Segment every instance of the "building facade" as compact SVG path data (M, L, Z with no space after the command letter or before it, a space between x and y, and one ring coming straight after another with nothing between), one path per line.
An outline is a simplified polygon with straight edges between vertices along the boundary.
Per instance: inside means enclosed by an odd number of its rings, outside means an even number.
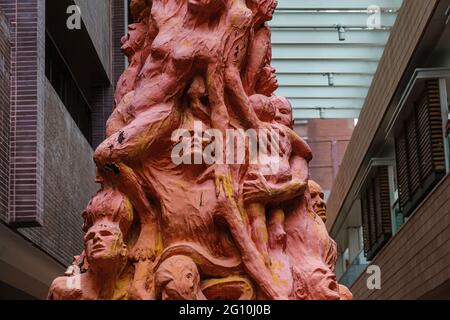
M104 127L112 108L114 86L127 63L120 50L120 38L126 33L127 19L127 1L121 0L92 1L88 0L32 0L24 1L0 0L0 230L0 297L45 298L49 285L54 278L64 272L65 267L71 263L70 257L79 254L82 250L81 212L98 187L95 183L95 168L92 158L94 148L104 139Z
M337 274L340 282L350 287L356 299L450 299L449 261L450 179L449 131L450 47L450 0L417 1L405 0L402 6L369 91L362 111L343 160L328 202L329 219L327 223L331 236L337 240L339 251Z

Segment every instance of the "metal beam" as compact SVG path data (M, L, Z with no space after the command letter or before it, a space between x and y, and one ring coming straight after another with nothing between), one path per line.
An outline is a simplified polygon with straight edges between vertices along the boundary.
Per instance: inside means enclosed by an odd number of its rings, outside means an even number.
M356 98L365 99L368 92L368 88L356 87L337 87L333 86L323 87L299 86L294 86L286 87L282 86L277 90L277 94L287 97L292 98L299 98L303 99L312 98L332 98L330 99L339 98Z
M293 116L295 120L310 119L358 119L360 110L358 109L297 109L293 111Z
M319 108L342 109L361 109L364 103L364 99L354 98L342 98L320 99L315 99L293 98L289 98L289 100L292 105L294 109L315 109Z
M274 44L272 48L273 58L278 59L348 59L376 61L381 58L384 48L383 46L374 47L376 46L367 47L355 45L339 45L335 44L331 45L315 45L289 44L285 45L279 44Z
M372 16L367 13L355 11L351 12L309 11L278 11L274 18L270 23L270 27L328 27L332 28L339 24L346 27L358 27L367 28L368 24L367 21ZM389 28L393 26L396 16L396 12L390 13L381 13L380 18L381 26L385 28Z
M301 73L283 73L277 72L277 76L280 87L289 86L323 86L328 87L328 77L321 73L313 73L309 74ZM336 87L343 86L351 86L370 87L373 79L373 75L344 74L334 74L334 82Z
M369 74L375 74L379 62L365 62L350 60L347 61L337 60L278 60L274 59L272 64L278 72L287 73L327 73L331 72L336 73L346 73Z
M382 8L389 8L396 9L400 8L402 4L402 0L341 0L337 1L323 0L279 0L277 9L316 9L320 10L327 9L359 9L363 10L373 5L377 5Z
M272 29L272 44L321 44L319 45L327 44L359 44L365 46L384 46L388 40L389 32L381 30L366 30L362 31L356 30L350 30L346 31L346 41L340 42L338 36L338 32L335 30L311 30L295 29L290 30L280 29Z

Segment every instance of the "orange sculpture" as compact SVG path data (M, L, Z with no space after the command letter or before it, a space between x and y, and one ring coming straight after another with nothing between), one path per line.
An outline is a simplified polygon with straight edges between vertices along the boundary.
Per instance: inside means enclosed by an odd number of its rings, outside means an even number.
M314 211L310 193L308 164L312 157L310 147L292 129L292 108L287 99L273 95L277 87L275 69L271 67L270 31L266 23L271 19L277 4L276 0L132 0L130 9L135 22L129 26L129 34L122 39L122 50L131 63L118 82L113 112L107 124L106 139L96 150L94 158L98 170L96 181L101 184L101 190L90 202L84 214L85 248L65 276L55 280L50 289L49 299L340 299L339 288L334 275L336 245L329 237L324 224Z
M312 207L315 213L319 216L321 220L325 223L327 219L327 211L326 204L324 198L324 193L320 185L316 182L312 180L309 180L308 183L311 200ZM334 273L336 264L337 245L335 241L329 237L329 249L328 253L324 257L326 262ZM350 290L345 286L341 284L337 284L340 300L352 300L353 296ZM324 235L326 230L322 228Z

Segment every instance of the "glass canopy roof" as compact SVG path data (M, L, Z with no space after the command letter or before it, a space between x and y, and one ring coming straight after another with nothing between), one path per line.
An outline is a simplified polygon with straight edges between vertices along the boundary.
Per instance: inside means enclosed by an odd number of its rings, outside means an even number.
M403 0L279 0L278 8L271 23L273 52L273 65L277 70L279 84L278 95L286 96L294 106L294 119L335 118L358 118L361 109L391 30Z

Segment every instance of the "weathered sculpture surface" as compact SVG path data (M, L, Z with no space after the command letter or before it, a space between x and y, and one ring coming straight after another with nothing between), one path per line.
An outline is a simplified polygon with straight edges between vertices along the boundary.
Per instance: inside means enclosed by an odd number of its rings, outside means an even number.
M122 39L122 50L129 60L129 66L120 79L117 87L113 113L107 123L106 139L96 150L94 159L98 167L97 182L101 183L101 189L93 198L84 212L84 250L64 277L55 280L49 292L49 299L340 299L344 294L337 283L334 271L336 260L336 244L328 235L320 213L314 211L308 168L312 155L308 146L292 129L292 108L285 98L275 96L277 81L271 63L270 31L266 23L271 19L277 3L272 0L132 0L131 13L135 21L129 27L129 34Z

